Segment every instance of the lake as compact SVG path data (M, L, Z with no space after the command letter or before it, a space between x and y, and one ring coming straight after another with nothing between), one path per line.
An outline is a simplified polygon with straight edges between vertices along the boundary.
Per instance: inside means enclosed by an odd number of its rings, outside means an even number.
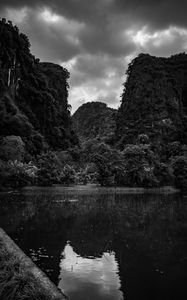
M49 277L71 300L119 300L123 299L132 300L156 300L187 299L187 279L187 198L179 193L175 193L168 190L158 190L145 192L141 189L100 188L89 186L74 187L28 188L21 191L0 194L0 225L20 247Z

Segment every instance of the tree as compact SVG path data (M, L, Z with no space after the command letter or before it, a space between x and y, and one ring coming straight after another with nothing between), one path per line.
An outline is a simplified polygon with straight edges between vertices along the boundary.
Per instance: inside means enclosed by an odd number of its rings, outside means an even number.
M158 182L154 174L154 171L156 159L154 154L151 150L149 145L142 145L144 144L136 145L131 144L126 146L123 152L125 162L126 178L126 185L131 186L143 186L147 187L152 186L157 186Z

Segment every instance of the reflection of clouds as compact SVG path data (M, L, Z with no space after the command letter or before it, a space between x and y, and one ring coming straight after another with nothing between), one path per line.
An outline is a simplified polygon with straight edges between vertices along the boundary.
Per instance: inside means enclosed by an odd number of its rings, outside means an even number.
M59 287L73 300L73 295L77 299L92 299L123 299L122 292L118 289L120 289L120 282L118 274L118 265L115 259L114 253L110 253L106 252L99 258L84 258L80 256L74 252L72 247L68 243L64 249L62 258L60 264L60 270L61 268L60 276Z

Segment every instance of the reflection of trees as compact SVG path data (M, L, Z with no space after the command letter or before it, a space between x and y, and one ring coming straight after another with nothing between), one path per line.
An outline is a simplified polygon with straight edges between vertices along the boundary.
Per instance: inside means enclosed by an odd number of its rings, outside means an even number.
M146 299L154 299L153 293L160 292L159 286L163 286L161 279L163 272L170 272L172 266L177 263L180 263L181 259L185 258L186 246L183 227L185 227L185 213L183 204L177 199L175 200L173 196L147 196L143 195L133 196L125 196L126 199L122 200L117 194L115 204L99 198L96 203L85 211L80 211L72 228L70 234L70 240L76 252L83 256L101 256L104 251L109 250L114 250L119 264L120 274L122 281L122 290L127 292L126 296L132 299L137 299L142 296ZM182 274L178 273L179 281ZM179 231L183 236L179 237ZM136 290L133 284L136 283ZM168 280L166 276L165 284Z
M3 201L6 201L2 206L0 217L0 224L10 235L27 255L31 256L31 253L36 253L40 252L41 255L47 253L47 256L40 257L40 260L35 262L43 271L52 270L52 272L48 274L54 282L58 282L59 268L59 264L61 252L65 245L67 240L67 234L72 218L69 214L64 217L62 211L50 200L53 200L52 195L44 196L46 195L27 195L15 194L11 195L12 199L10 199L10 195L4 195ZM41 252L45 249L44 253Z
M34 203L30 201L28 202L24 202L25 198L23 195L17 194L1 194L0 197L0 203L1 207L0 212L0 227L3 227L11 236L11 233L15 231L20 225L23 221L23 223L29 218L36 213L36 207Z
M122 196L127 199L122 200L120 195L116 195L116 202L106 201L102 198L98 198L97 201L92 202L87 205L82 205L76 204L76 219L70 231L70 239L77 248L79 248L79 253L84 256L94 255L87 250L93 251L100 244L100 250L95 254L97 255L101 254L106 248L106 243L112 241L112 248L119 241L122 243L129 243L128 247L133 248L141 247L146 252L155 251L156 257L167 252L167 256L176 242L180 240L175 238L174 232L178 231L181 224L178 220L179 217L184 220L185 215L180 201L173 201L172 196L165 197L160 195L155 196L147 195L137 195L139 196L131 195ZM81 253L85 247L87 253Z

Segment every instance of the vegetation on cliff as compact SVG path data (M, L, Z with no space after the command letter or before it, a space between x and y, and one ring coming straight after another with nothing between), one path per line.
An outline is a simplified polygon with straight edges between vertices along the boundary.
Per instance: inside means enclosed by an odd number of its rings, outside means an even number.
M162 150L162 146L169 146L169 144L177 141L182 144L186 143L186 119L187 87L186 82L187 60L187 54L182 54L176 55L169 58L162 58L151 56L147 54L141 54L129 64L127 72L127 79L124 84L124 88L122 96L122 102L117 115L116 122L117 126L116 135L116 139L120 147L129 143L134 143L139 134L147 134L153 144Z
M68 95L68 84L69 72L61 66L50 63L41 63L30 53L30 44L27 36L19 32L18 28L12 25L12 21L0 20L0 161L1 165L0 178L0 185L10 181L10 178L20 177L22 186L24 181L22 176L25 171L25 165L31 161L36 162L38 155L50 150L64 150L71 146L78 144L78 140L72 128L72 124L70 114L70 106L67 99ZM23 162L23 170L19 168L15 167L16 171L10 166L16 162ZM17 182L12 184L17 187Z
M116 119L116 123L115 142L117 147L122 150L129 144L135 144L138 136L145 135L149 138L151 150L154 152L162 166L175 176L180 177L176 169L178 164L177 161L183 161L183 165L186 165L185 152L185 146L187 142L186 128L187 114L186 106L187 104L187 87L186 83L187 77L187 55L184 53L165 58L156 57L146 54L141 54L130 63L127 72L127 78L124 87L121 105L118 111ZM174 179L178 186L185 188L187 182L187 178L183 184L179 184L179 180ZM186 178L182 170L182 179ZM168 175L168 179L172 177ZM172 182L168 180L168 183Z
M85 141L90 139L97 138L101 140L108 141L110 140L114 133L116 125L115 118L115 116L117 112L117 110L107 107L106 103L98 102L88 102L79 107L75 113L74 113L72 118L75 131L77 135L81 141Z
M72 129L70 114L70 107L67 100L68 94L68 84L69 72L61 66L50 63L40 63L30 52L30 44L27 36L19 32L18 28L12 24L9 20L8 24L4 18L0 22L0 116L0 135L3 136L13 135L21 137L25 143L27 152L32 155L40 153L46 146L55 149L65 149L77 143L77 139Z

